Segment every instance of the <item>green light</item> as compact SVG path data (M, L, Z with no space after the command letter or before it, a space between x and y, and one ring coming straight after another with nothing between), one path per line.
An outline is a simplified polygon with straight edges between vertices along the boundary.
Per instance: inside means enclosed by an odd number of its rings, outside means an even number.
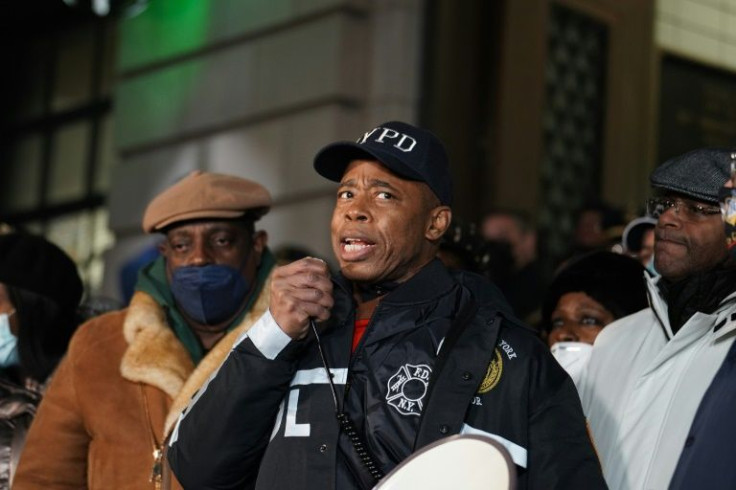
M124 71L194 51L204 46L210 23L210 0L151 0L146 10L138 16L120 21L120 29L119 70Z

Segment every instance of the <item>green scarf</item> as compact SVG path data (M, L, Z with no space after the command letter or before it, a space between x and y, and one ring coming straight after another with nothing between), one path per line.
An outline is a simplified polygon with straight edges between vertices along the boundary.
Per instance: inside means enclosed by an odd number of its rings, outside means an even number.
M164 309L168 324L172 329L179 340L188 351L196 366L206 354L196 334L189 326L177 308L166 275L165 259L162 255L139 271L135 290L144 292L150 296ZM261 263L257 271L256 279L245 307L242 311L231 323L227 328L228 332L237 327L260 295L264 285L275 263L275 258L268 248L265 248L261 258Z

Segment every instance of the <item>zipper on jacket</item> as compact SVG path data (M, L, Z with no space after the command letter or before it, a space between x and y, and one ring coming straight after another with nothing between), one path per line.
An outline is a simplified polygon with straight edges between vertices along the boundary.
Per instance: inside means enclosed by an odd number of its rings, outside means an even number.
M154 431L151 422L150 412L148 406L148 399L146 395L144 386L139 383L145 415L148 425L150 440L153 449L152 452L153 462L149 482L153 483L155 490L162 490L163 470L163 456L164 456L162 444L157 443Z
M647 297L649 304L649 306L658 321L667 341L672 340L668 332L664 322L657 311L654 304L654 299L651 291L649 287L646 288Z
M348 363L348 370L345 387L342 394L342 402L344 407L347 402L347 399L351 388L353 379L352 374L354 365L358 358L362 359L363 355L364 347L367 338L370 334L372 328L376 322L377 314L381 306L380 301L376 306L372 313L363 335L356 347L354 352L351 352ZM354 329L356 318L355 312L353 313L351 323ZM352 305L357 309L356 304Z
M149 481L153 482L156 490L160 490L162 486L162 473L163 447L158 446L153 449L153 455L154 461L151 474Z

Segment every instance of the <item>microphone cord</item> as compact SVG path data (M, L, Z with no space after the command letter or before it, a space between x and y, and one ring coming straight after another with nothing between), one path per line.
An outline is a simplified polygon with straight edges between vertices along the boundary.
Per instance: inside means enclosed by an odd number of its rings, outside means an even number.
M366 444L359 433L354 423L344 411L340 410L337 392L333 380L333 375L324 353L314 318L309 319L311 329L315 337L318 350L323 366L325 370L334 401L336 417L343 431L348 437L358 456L361 462L376 482L385 476L370 453Z

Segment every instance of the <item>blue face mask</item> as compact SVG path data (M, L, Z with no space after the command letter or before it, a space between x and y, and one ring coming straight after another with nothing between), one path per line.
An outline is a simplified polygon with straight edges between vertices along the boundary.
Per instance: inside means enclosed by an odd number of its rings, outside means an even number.
M17 344L17 338L12 333L10 329L10 316L16 312L14 310L10 313L4 313L0 314L0 368L6 368L20 364Z
M188 266L175 269L172 275L171 288L172 293L177 303L188 316L199 323L207 325L215 325L232 317L242 305L250 287L238 269L224 265L208 265L199 267L195 266Z

